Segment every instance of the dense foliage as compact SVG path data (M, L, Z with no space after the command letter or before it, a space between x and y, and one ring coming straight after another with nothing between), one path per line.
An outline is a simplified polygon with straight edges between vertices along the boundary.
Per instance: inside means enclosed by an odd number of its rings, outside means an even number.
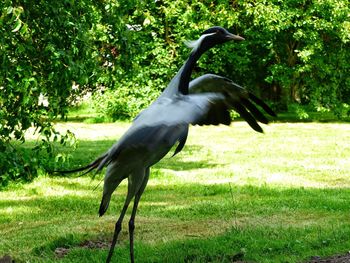
M347 1L324 0L314 1L304 1L296 0L274 1L149 1L129 10L126 22L129 24L127 50L120 46L120 55L114 66L123 72L116 76L116 90L104 98L111 101L130 95L127 101L140 100L140 106L154 98L154 93L163 89L185 59L189 52L183 44L183 40L195 38L202 30L212 25L221 25L246 38L245 42L234 45L227 45L210 51L201 60L195 74L196 75L208 72L223 74L252 89L261 96L270 99L277 108L285 109L292 103L308 104L317 110L340 110L344 103L349 104L350 74L349 66L350 54L350 8ZM114 13L118 13L125 9L125 5L116 5ZM117 105L116 113L120 107L118 103L110 103L110 105ZM118 96L120 92L124 96Z
M303 104L318 110L332 110L340 115L350 102L350 47L350 8L347 0L307 0L203 1L158 0L154 1L95 1L87 0L79 1L69 0L52 2L28 0L14 1L5 0L0 3L0 59L1 63L0 86L0 184L7 180L25 176L31 178L42 164L38 154L43 149L52 153L52 139L64 143L68 137L62 138L53 130L52 122L59 117L65 117L68 106L87 91L93 91L94 105L101 115L114 119L130 118L153 100L166 85L186 58L189 51L183 44L183 40L196 38L205 29L213 25L220 25L246 38L243 43L227 44L209 51L200 61L193 76L208 72L221 74L231 78L273 103L277 109L286 109L291 105L297 109ZM32 125L44 136L35 153L21 153L10 143L16 140L24 141L24 132Z
M40 1L10 1L6 0L1 2L0 30L1 34L0 43L0 60L1 64L0 89L0 184L6 184L9 179L16 179L20 177L28 180L36 176L38 169L43 164L42 150L50 154L54 153L51 141L66 142L67 135L61 136L53 129L52 122L59 116L64 117L68 106L74 94L79 94L87 88L96 85L100 70L97 48L94 42L98 37L99 30L95 28L100 20L93 4L88 1L79 2L71 1L56 1L52 2ZM24 132L31 126L35 127L42 136L34 151L21 150L13 146L13 140L24 141Z

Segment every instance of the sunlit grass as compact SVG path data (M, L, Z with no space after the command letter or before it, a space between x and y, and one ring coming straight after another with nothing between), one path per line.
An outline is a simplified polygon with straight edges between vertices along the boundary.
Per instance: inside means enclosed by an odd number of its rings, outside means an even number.
M244 253L243 260L251 262L299 262L315 255L321 256L347 252L350 248L350 179L350 125L326 123L278 123L265 126L265 134L254 133L245 123L238 122L229 127L192 127L187 145L180 154L172 158L170 154L152 169L150 181L142 198L136 220L135 247L136 262L230 262L237 253ZM85 240L109 242L126 193L126 182L119 187L105 216L99 218L97 212L101 195L101 185L94 190L104 175L98 175L94 180L87 177L75 178L43 175L29 184L11 185L0 193L0 255L9 254L20 262L103 262L107 254L107 249L89 249L80 246ZM129 123L93 124L66 123L57 125L58 129L71 129L79 139L79 146L69 162L64 164L55 163L56 167L75 167L88 163L95 157L107 150L128 127ZM114 259L114 262L128 262L127 216ZM57 247L70 248L69 253L59 260L54 252Z

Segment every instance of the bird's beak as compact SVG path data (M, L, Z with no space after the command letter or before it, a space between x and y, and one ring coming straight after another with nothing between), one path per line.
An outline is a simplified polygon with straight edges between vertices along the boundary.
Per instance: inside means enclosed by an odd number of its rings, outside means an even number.
M229 33L226 37L228 40L235 40L240 41L245 40L243 37Z

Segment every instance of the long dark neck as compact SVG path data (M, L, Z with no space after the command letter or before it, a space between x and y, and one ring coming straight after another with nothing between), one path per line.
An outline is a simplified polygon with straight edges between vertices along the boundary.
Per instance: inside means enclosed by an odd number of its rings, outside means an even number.
M188 59L180 70L180 78L179 82L178 91L186 96L189 92L189 85L191 74L195 65L197 61L200 57L205 51L206 50L195 49L197 50L192 51Z

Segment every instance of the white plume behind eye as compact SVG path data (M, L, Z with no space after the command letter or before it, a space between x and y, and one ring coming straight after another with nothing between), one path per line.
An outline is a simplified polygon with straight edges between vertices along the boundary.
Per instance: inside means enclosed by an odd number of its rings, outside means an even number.
M215 31L214 33L210 33L201 35L199 39L195 40L188 40L184 41L185 45L190 48L195 49L197 49L200 45L204 38L206 38L206 37L217 33Z

